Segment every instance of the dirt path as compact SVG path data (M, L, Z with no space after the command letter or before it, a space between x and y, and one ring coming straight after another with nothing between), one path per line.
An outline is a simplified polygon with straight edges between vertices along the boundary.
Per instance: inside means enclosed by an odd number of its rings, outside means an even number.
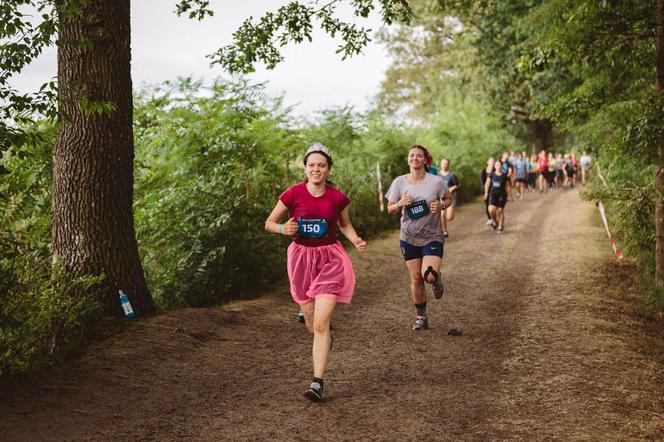
M0 440L312 440L491 440L664 438L664 322L635 317L624 297L616 297L608 287L619 283L631 268L613 261L593 204L581 201L577 192L559 192L544 196L529 194L525 200L508 204L506 233L498 236L486 228L480 203L465 205L454 222L444 261L447 292L441 301L429 301L430 330L416 333L409 329L415 315L407 293L407 276L399 252L396 232L370 243L370 252L363 256L351 254L359 277L354 304L338 308L333 354L326 379L326 403L311 404L301 396L310 377L310 340L293 318L295 310L285 287L260 300L238 303L217 309L187 309L130 324L121 334L96 346L84 357L52 378L0 392ZM447 336L450 325L463 327L462 337Z

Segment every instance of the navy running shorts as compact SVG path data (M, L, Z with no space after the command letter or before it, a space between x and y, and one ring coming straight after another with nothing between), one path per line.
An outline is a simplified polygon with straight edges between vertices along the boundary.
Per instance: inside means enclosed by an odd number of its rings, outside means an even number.
M416 259L420 259L424 256L437 256L442 258L444 249L444 243L437 241L428 242L425 246L416 246L400 239L400 246L403 257L405 261Z

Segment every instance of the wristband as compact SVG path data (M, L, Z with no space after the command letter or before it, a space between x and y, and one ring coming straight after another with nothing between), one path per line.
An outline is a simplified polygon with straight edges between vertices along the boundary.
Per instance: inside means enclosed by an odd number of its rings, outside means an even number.
M278 235L282 235L282 230L283 226L282 224L278 224Z

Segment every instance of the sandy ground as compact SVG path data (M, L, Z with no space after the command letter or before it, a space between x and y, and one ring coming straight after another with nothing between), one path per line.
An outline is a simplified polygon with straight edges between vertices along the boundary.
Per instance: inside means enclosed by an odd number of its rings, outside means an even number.
M447 289L442 301L429 301L430 330L413 332L414 309L409 299L407 274L398 249L398 231L370 242L366 255L351 254L359 278L354 304L337 308L335 341L326 381L326 402L313 404L302 397L311 375L310 338L294 319L295 309L285 286L257 300L208 309L185 309L130 323L119 334L92 347L85 356L49 377L0 388L0 441L83 440L457 440L587 440L664 439L664 320L640 310L629 285L635 269L614 259L593 205L580 199L577 191L556 191L547 195L527 194L525 200L508 203L506 232L499 236L485 226L482 202L462 206L453 224L442 267ZM456 337L446 334L451 326L461 326L464 335Z

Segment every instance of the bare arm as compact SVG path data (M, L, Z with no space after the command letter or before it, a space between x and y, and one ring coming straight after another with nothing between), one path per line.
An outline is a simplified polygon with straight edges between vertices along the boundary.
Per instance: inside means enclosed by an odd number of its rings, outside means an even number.
M345 237L354 244L358 251L363 252L366 250L366 242L359 237L350 221L349 214L348 205L342 212L339 219L338 224L340 230Z
M461 185L460 181L455 176L456 180L456 184L450 187L449 186L449 191L452 192L453 192L459 189Z
M448 190L444 195L442 199L443 204L444 202L445 207L447 207L451 206L453 198L450 190Z
M405 193L400 200L396 202L388 201L387 209L389 214L394 214L400 211L402 207L404 207L412 202L412 196L407 193Z
M265 230L271 233L279 233L283 235L294 235L297 231L297 224L292 217L283 224L279 224L279 222L288 212L288 208L279 200L265 222Z
M487 176L486 180L485 181L484 198L485 200L488 199L488 195L491 181L490 176Z

